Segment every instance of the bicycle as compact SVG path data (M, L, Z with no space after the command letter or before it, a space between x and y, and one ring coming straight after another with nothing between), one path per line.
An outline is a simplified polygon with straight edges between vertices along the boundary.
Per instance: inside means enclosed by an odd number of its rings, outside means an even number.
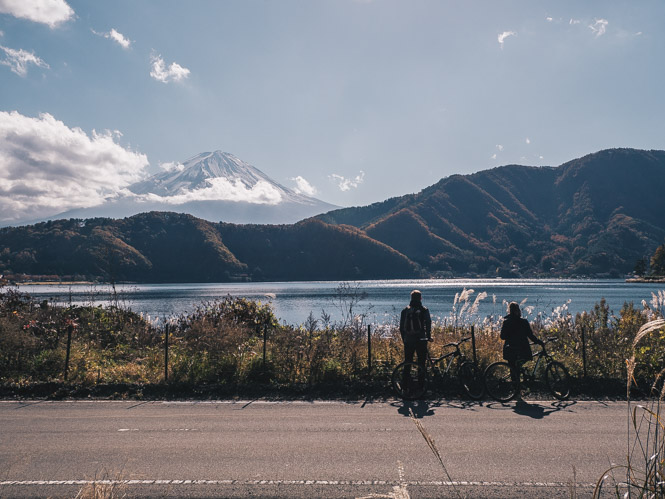
M439 357L432 358L428 351L424 369L417 362L402 362L393 371L391 380L393 389L399 397L405 400L413 400L422 398L428 387L435 379L439 379L443 382L451 376L450 370L454 362L457 366L457 375L463 389L469 397L475 400L481 399L484 393L483 374L475 362L466 358L459 348L461 344L472 339L471 335L459 341L446 344L443 348L454 347L452 351ZM444 369L439 368L439 364L448 359Z
M507 402L513 399L520 393L523 381L531 383L535 380L542 358L545 363L544 377L547 386L552 395L559 400L566 400L570 393L570 378L567 368L561 363L553 359L544 347L546 343L557 341L557 337L549 337L541 347L540 351L532 355L532 360L536 359L533 368L529 371L522 365L518 365L518 380L513 380L513 370L508 362L503 361L490 364L484 372L484 381L487 392L494 399L501 402Z

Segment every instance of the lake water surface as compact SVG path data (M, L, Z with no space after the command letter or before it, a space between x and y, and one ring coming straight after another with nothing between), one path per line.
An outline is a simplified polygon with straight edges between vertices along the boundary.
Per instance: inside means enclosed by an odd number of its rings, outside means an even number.
M475 318L481 320L490 315L496 317L503 315L505 310L504 301L526 301L524 305L534 307L530 317L540 312L550 317L554 309L568 303L568 309L572 314L591 309L603 297L617 314L625 302L633 302L640 308L642 300L651 301L651 294L665 288L664 283L627 283L622 280L518 279L453 279L429 280L377 280L346 283L351 289L363 293L364 297L357 305L355 311L366 314L368 322L382 324L393 322L402 308L408 304L410 290L421 289L424 303L436 319L450 318L456 294L465 290L474 290L471 300L475 299L479 293L486 292L488 296L480 302ZM166 284L117 285L121 305L159 320L190 312L204 302L222 298L228 295L249 298L271 304L278 319L289 324L302 324L312 312L315 319L320 319L324 310L334 320L342 320L342 309L335 303L340 282L276 282L270 283ZM35 299L77 304L107 304L111 298L110 285L21 285L19 289L32 295Z

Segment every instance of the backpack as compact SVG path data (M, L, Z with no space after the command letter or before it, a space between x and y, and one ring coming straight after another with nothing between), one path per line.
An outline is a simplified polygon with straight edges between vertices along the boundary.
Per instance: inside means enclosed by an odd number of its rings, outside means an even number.
M406 335L416 337L423 337L425 332L423 308L408 306L406 310L405 321L405 329Z

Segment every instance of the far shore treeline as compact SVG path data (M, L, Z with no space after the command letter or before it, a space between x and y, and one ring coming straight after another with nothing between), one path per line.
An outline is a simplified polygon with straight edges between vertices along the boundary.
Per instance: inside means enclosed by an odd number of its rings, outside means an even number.
M665 273L665 152L612 148L554 167L505 166L469 175L452 175L420 192L363 207L339 209L292 225L239 225L211 222L182 214L153 211L118 220L101 218L58 220L21 227L0 228L0 274L10 279L81 280L115 282L190 282L348 280L430 277L621 277L631 274L646 277Z

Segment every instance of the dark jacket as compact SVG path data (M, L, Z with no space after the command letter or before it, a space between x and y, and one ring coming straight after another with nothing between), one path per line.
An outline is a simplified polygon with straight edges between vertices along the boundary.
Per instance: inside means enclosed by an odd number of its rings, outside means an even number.
M515 316L507 315L504 318L500 336L505 342L503 352L503 358L510 362L518 360L528 360L532 358L532 354L528 339L539 344L543 344L533 333L529 324L528 320Z
M431 339L431 318L429 310L420 303L416 302L412 302L411 304L402 310L400 318L400 333L404 341L411 340L419 340L423 338ZM418 331L411 331L407 323L410 312L417 313L418 321L421 326Z

